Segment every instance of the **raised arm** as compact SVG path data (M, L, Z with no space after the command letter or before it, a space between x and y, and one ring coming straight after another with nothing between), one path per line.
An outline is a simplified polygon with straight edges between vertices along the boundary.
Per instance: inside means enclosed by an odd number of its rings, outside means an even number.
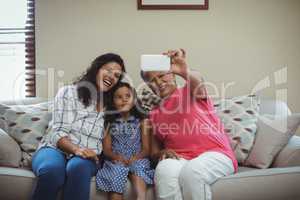
M171 72L182 77L184 79L185 79L189 87L190 87L190 91L191 97L196 99L197 100L203 100L207 99L207 93L203 78L202 77L191 72L186 62L186 54L185 50L181 49L179 50L170 50L163 54L170 56L171 58Z

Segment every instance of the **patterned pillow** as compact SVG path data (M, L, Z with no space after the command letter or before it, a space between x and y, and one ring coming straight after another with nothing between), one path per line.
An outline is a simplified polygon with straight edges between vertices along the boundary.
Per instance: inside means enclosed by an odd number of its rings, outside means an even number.
M158 105L161 99L151 91L148 89L144 88L137 92L140 94L138 96L141 103L141 107L146 114L147 114L151 111L154 106Z
M19 144L22 151L22 156L21 167L30 167L31 158L33 153L35 152L40 140L41 140L43 135L44 135L52 116L51 112L48 112L50 103L40 103L42 104L28 105L6 105L0 104L0 117L3 122L4 120L6 124L4 129L11 137L15 139L18 144Z
M214 106L218 115L221 119L224 124L225 131L229 134L231 141L231 145L233 149L237 159L240 164L243 164L247 158L254 144L255 137L257 129L257 122L259 111L259 104L260 106L259 98L255 95L244 96L236 97L229 99L214 100Z

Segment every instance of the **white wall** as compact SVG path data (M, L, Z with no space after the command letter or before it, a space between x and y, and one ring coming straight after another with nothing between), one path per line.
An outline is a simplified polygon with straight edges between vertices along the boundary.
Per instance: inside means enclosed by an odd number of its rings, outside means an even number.
M214 83L220 89L223 83L235 82L227 91L226 96L240 95L249 93L260 80L269 77L271 82L271 87L262 91L263 95L273 99L278 89L287 89L288 95L288 103L293 112L300 112L300 7L300 0L210 0L210 7L208 11L195 11L137 10L137 0L38 0L37 5L36 35L37 43L37 70L41 73L51 68L48 73L49 77L40 75L37 84L37 95L42 96L52 96L62 82L68 82L83 72L91 61L97 56L106 52L115 52L121 54L125 61L127 69L136 85L142 82L139 76L139 56L144 53L158 53L171 48L185 48L188 53L188 62L191 68L197 69L207 80ZM274 79L274 72L284 67L288 65L287 72L288 82L276 86Z

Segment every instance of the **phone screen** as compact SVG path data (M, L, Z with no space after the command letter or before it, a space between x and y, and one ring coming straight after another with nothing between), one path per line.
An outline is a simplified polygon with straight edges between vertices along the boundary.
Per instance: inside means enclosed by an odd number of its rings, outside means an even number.
M142 55L141 58L141 69L144 71L169 71L170 69L170 57L169 57L165 55Z

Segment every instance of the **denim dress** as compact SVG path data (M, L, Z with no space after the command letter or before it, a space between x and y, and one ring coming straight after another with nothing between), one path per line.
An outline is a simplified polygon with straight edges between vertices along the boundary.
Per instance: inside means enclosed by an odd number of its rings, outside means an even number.
M126 186L128 175L130 173L140 177L144 180L146 184L153 184L154 170L150 166L150 161L147 159L140 159L127 166L122 163L114 163L108 160L105 160L102 168L97 171L96 178L96 185L97 189L102 191L109 192L124 193ZM126 159L130 159L130 157L140 152L142 147L141 140L140 120L134 116L130 116L127 121L121 118L116 119L114 123L111 124L110 129L111 138L112 144L112 150L114 153L122 155Z

